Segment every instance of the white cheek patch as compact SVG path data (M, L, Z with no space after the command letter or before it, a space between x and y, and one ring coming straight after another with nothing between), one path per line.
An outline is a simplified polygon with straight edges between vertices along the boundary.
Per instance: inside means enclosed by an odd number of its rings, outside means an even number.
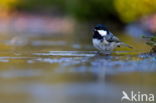
M102 36L106 36L107 35L107 31L103 30L98 30L98 33Z

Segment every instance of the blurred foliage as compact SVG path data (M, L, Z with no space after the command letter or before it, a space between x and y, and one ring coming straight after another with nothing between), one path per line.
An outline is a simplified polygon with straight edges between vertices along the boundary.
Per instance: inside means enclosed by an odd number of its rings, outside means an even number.
M156 36L149 37L145 36L142 37L145 38L146 38L150 40L146 43L152 47L151 52L156 52Z
M0 3L0 9L2 8L8 10L6 9L12 10L17 9L15 10L22 11L37 13L43 13L53 15L68 15L72 16L81 20L95 20L99 21L104 20L112 20L117 19L118 21L118 17L124 22L126 23L134 21L138 19L143 16L149 15L155 12L156 10L156 0L1 0Z
M17 5L17 9L20 10L30 11L41 12L57 13L70 15L75 17L81 20L91 20L95 19L104 20L105 18L109 18L113 16L111 15L115 15L115 10L113 4L113 0L24 0L19 4Z
M114 1L115 7L122 21L127 22L131 22L136 20L137 19L138 19L143 16L149 15L155 12L156 10L156 0L116 0Z
M0 18L3 19L1 18L6 19L9 17L10 17L11 12L15 10L16 10L16 6L19 2L19 0L0 0Z
M63 9L65 4L65 1L63 0L22 0L21 2L16 5L17 10L22 10L30 12L36 11L34 12L43 12L43 11L51 13L50 12L52 11L59 10L60 13Z
M0 3L0 10L8 10L13 9L14 5L15 4L19 2L19 0L1 0Z
M67 12L68 12L72 15L81 19L89 20L89 19L93 20L91 19L98 19L103 20L109 17L113 14L115 13L115 11L113 5L113 0L68 0L68 2L66 6L67 10Z

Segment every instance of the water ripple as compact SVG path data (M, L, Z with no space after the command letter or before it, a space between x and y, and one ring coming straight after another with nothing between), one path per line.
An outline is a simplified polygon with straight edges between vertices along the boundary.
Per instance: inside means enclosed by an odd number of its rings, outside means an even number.
M33 53L33 55L42 55L46 56L50 55L57 56L83 56L90 57L95 56L97 52L95 51L51 51L48 53Z

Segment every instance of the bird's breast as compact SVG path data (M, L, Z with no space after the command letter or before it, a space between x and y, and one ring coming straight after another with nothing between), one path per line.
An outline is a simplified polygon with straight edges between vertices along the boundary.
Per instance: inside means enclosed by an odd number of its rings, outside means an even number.
M92 40L94 46L95 45L99 45L101 42L101 40L95 39Z

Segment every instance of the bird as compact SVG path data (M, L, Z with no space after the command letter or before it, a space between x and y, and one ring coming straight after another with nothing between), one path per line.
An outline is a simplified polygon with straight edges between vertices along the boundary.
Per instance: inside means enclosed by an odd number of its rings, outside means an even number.
M110 32L106 26L102 24L98 24L94 27L92 41L94 47L98 50L99 50L100 53L105 54L111 54L116 47L125 46L129 48L133 48L132 47L125 43L120 41L118 37L114 36L114 34Z

